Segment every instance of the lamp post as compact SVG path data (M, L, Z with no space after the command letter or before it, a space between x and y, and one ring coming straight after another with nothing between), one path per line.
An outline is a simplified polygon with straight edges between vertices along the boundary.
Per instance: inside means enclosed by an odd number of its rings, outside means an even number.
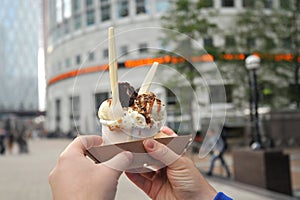
M251 83L251 91L253 99L255 115L254 114L255 132L256 139L255 141L251 146L254 150L263 149L263 145L262 144L260 131L259 126L259 121L258 104L259 98L258 94L257 81L256 71L260 66L260 58L256 55L251 55L247 57L245 61L246 68L250 71Z

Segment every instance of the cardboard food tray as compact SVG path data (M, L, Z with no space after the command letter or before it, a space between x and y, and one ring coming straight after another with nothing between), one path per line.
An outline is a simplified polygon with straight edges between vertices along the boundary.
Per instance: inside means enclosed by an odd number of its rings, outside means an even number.
M132 165L128 168L132 169L143 168L146 166L158 166L162 164L158 161L154 159L149 155L147 153L144 148L143 143L144 140L137 140L139 141L126 142L122 143L105 145L91 148L86 151L87 156L89 157L97 163L101 163L109 160L119 153L123 151L129 151L134 154ZM179 155L183 154L187 148L191 143L193 139L191 135L183 135L185 136L167 137L154 139L157 141L164 144L174 152Z

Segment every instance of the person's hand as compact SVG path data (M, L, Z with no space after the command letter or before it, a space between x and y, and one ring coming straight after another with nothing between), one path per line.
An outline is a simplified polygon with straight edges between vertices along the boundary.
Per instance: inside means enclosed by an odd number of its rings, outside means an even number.
M116 192L118 180L122 172L114 169L126 169L130 164L132 160L132 154L129 152L123 152L117 155L113 158L105 163L100 164L96 164L86 158L85 152L88 148L101 145L103 140L100 136L80 136L75 139L65 150L60 156L56 165L49 175L49 180L54 200L89 200L110 199L114 199Z
M198 199L209 200L214 199L217 193L215 189L210 185L200 173L191 160L184 156L180 157L166 146L152 139L147 139L144 143L144 147L151 156L156 159L168 166L164 168L155 173L154 176L150 173L139 174L135 173L126 173L129 179L133 182L147 194L150 198L158 200L178 199L183 200L187 199L189 200ZM167 131L167 135L172 135L176 134L169 128L165 128L161 131Z

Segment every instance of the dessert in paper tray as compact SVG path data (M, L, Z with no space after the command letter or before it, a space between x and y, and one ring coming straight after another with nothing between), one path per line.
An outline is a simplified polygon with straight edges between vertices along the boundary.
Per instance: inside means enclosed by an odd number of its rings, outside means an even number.
M115 59L114 28L109 28L109 69L112 98L108 99L101 104L98 111L98 116L102 125L102 135L104 142L103 146L93 147L87 150L87 155L96 162L104 162L110 159L122 151L129 151L134 153L134 158L129 170L141 168L145 168L143 171L158 169L152 166L162 166L159 162L150 157L145 151L143 144L143 140L147 138L153 138L166 145L179 155L183 153L192 140L192 136L180 136L172 137L161 132L160 131L166 117L165 106L159 98L153 93L149 91L150 86L159 63L154 63L150 69L138 93L128 82L118 83L117 67L117 63Z

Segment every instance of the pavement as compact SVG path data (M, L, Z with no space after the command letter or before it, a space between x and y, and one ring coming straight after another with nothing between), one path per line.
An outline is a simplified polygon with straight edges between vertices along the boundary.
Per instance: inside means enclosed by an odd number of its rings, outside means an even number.
M21 199L28 200L51 200L52 198L50 188L48 182L48 175L55 164L59 155L68 144L71 141L67 139L39 139L29 140L29 154L18 154L16 145L11 153L7 153L3 156L0 155L0 200L17 200ZM287 196L260 188L236 182L232 179L223 178L223 171L216 162L215 176L211 177L207 177L207 179L218 191L222 191L235 199L240 199L255 200L259 199L266 200L273 200L298 199L295 197ZM130 200L134 199L145 200L149 199L141 190L135 187L123 174L120 179L115 200ZM292 183L295 194L300 190L300 152L296 149L289 150L291 161ZM195 155L189 155L194 161L196 166L202 171L206 171L209 165L209 158L200 159ZM232 171L232 159L230 153L226 153L225 158L229 164Z

